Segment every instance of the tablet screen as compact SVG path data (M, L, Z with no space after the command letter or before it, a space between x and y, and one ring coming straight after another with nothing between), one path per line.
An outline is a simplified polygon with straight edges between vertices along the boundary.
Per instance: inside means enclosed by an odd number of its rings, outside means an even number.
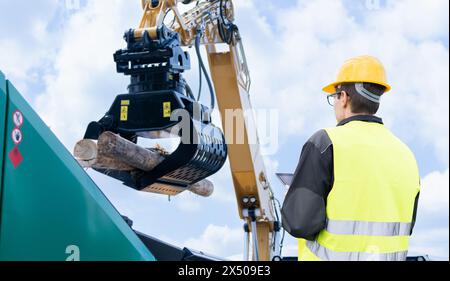
M293 174L289 173L278 173L276 174L283 184L288 187L291 185L293 178Z

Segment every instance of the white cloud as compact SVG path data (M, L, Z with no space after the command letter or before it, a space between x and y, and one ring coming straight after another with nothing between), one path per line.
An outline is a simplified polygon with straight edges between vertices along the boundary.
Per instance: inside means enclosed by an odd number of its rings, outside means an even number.
M298 257L298 244L296 240L295 242L287 244L287 243L283 246L282 253L284 257Z
M112 103L116 95L126 92L127 80L124 76L116 73L112 54L118 49L124 47L125 43L122 38L122 32L136 24L140 11L139 5L130 5L128 1L120 0L114 0L105 5L105 1L88 1L87 5L78 12L70 17L59 40L61 41L58 52L55 56L53 63L55 71L45 77L45 92L39 96L36 102L36 108L45 121L60 138L67 147L71 148L82 135L89 122L100 119Z
M236 196L234 191L234 187L232 183L229 161L227 160L221 170L209 178L213 182L214 186L214 192L211 196L211 200L216 200L220 202L231 204L236 204Z
M432 145L435 154L443 164L448 165L449 127L448 118L449 112L448 97L449 87L449 57L448 48L439 39L448 37L448 25L443 23L448 22L448 1L396 1L385 8L365 13L363 19L355 20L341 1L316 0L318 1L298 1L297 6L289 9L275 11L270 25L266 24L267 20L260 14L255 1L241 6L236 2L238 17L253 79L252 99L256 107L271 108L279 108L282 122L280 140L298 136L308 137L321 127L332 126L335 122L332 110L326 103L321 87L333 80L337 70L344 60L350 57L363 54L371 54L380 58L385 64L393 90L383 98L380 114L389 126L403 139L409 143L418 142ZM420 26L416 34L416 27Z
M201 209L201 200L205 199L201 197L190 192L183 192L183 193L172 198L171 200L173 200L176 207L182 211L188 212L191 213L196 213L200 211Z
M436 171L429 174L423 178L421 186L421 191L420 195L418 212L423 212L427 214L448 214L449 210L449 169L443 172Z
M10 80L14 81L15 85L29 101L30 100L32 91L30 85L39 81L43 72L51 71L51 65L47 64L54 54L55 48L54 40L58 37L57 31L49 32L50 21L49 17L53 17L59 6L57 0L30 1L22 0L12 2L10 1L0 1L0 11L5 11L0 18L0 57L0 68Z
M219 226L210 224L198 238L191 238L187 240L184 244L186 247L202 251L206 253L220 257L230 257L235 256L236 258L237 253L243 252L244 242L243 244L244 231L240 228L231 228L226 225L224 226Z
M394 34L404 34L407 38L415 40L438 39L447 36L449 31L448 18L449 2L445 0L433 0L429 1L413 0L391 0L386 7L386 9L375 11L375 17L370 17L368 27L382 31L388 31ZM428 16L433 16L432 21Z
M226 225L222 226L213 224L209 224L198 238L190 238L183 242L182 243L169 239L174 245L180 245L220 257L225 257L225 259L236 261L243 261L244 243L244 233L242 228L233 228ZM286 235L282 252L284 257L297 257L298 251L297 240L291 237L290 238L286 232Z
M427 255L436 260L449 259L449 227L448 223L449 215L449 169L442 172L436 171L429 174L422 179L421 184L421 189L416 224L411 239L409 255Z
M408 254L409 256L420 255L427 255L433 260L449 260L449 242L448 244L449 231L448 227L446 228L438 228L421 231L412 235Z
M238 254L237 254L230 256L226 257L225 259L229 261L243 261L244 257L242 253Z

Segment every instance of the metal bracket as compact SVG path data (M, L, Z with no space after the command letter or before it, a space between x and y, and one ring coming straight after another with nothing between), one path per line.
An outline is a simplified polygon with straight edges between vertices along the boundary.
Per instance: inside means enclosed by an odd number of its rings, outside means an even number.
M248 209L244 209L243 212L244 218L246 218L250 221L251 225L251 229L253 246L253 260L258 262L259 258L259 249L258 245L257 228L256 218L260 216L262 214L261 213L260 209L250 208Z

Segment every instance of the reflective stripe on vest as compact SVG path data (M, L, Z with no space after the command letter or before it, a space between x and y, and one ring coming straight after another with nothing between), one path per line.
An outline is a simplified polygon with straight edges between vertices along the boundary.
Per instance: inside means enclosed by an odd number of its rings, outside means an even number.
M378 222L356 221L330 220L329 219L326 229L329 233L341 235L359 235L382 236L405 236L410 235L411 231L411 223L391 222Z
M307 241L306 245L309 250L322 260L327 261L404 261L407 256L407 251L396 252L386 253L382 253L350 252L336 252L329 249L321 245L316 241Z
M355 235L352 239L357 245L359 236L371 236L375 239L379 236L393 237L394 236L409 236L411 231L411 223L391 222L378 222L356 221L350 221L328 220L325 232L328 236L333 235ZM316 241L307 241L306 245L309 250L319 258L323 260L354 261L402 261L406 259L407 251L390 252L386 253L381 252L383 249L378 248L375 244L367 247L368 252L342 252L334 251L323 246Z

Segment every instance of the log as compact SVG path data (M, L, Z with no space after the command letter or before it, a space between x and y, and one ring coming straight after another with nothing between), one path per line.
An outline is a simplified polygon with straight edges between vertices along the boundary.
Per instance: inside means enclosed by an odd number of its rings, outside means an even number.
M140 170L147 171L151 171L166 158L159 153L154 151L149 150L139 146L134 143L123 138L111 132L105 132L99 137L97 145L98 149L98 154L115 159L119 159L123 162L127 164Z
M84 168L94 168L111 170L126 171L131 171L137 169L119 160L103 155L98 152L97 144L92 140L80 140L75 146L74 151L74 155L76 159L80 164Z
M127 171L139 170L146 171L151 171L164 160L168 153L163 149L158 146L152 149L147 149L139 146L111 132L105 132L99 138L97 143L92 140L81 140L75 145L74 152L74 156L83 168L93 168L110 170ZM205 197L211 196L214 190L213 183L205 179L188 187L187 190L195 194Z
M188 188L189 191L193 193L204 197L208 197L212 195L214 191L214 186L212 182L206 179L203 180L192 185Z

